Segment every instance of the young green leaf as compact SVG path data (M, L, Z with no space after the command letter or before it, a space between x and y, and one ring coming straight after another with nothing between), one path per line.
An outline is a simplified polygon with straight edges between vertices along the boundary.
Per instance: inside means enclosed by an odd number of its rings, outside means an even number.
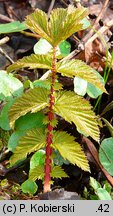
M74 92L81 96L84 96L86 93L87 87L87 83L88 85L87 81L78 77L75 77L74 80Z
M16 148L14 153L10 159L10 163L13 164L17 161L20 160L20 159L25 157L32 152L39 150L39 149L44 147L46 144L46 137L43 131L43 129L34 129L32 130L27 132L26 135L21 138L17 147Z
M42 150L39 150L36 152L34 154L31 158L30 163L30 170L34 169L36 166L40 165L44 165L45 159L45 151L41 149Z
M38 187L36 183L30 179L26 180L23 184L22 182L21 188L23 192L23 193L27 193L31 195L35 194L37 190Z
M63 76L74 77L75 77L75 76L83 79L97 87L104 92L106 92L105 87L104 89L104 84L99 80L101 79L98 79L97 73L94 69L87 65L86 64L86 63L80 60L76 60L74 59L72 60L68 60L60 62L57 63L57 72L60 72Z
M49 53L52 48L52 45L46 40L42 38L34 45L34 53L36 54L40 54L38 55L44 54L44 55L48 53L48 51Z
M24 22L20 23L19 21L15 21L10 23L4 24L0 24L0 34L4 34L8 33L19 32L23 30L26 30L27 28L27 27Z
M101 162L103 166L107 171L110 175L113 175L113 138L111 137L109 138L107 138L102 141L99 151L99 156L100 162Z
M52 56L48 54L49 55L41 55L33 54L30 56L24 57L8 67L7 70L8 73L15 70L22 68L24 68L28 67L30 69L40 68L47 69L51 69Z
M38 88L40 87L33 89L31 89L27 92L25 94L24 93L22 97L18 98L15 102L11 107L9 111L9 114L10 126L13 127L15 122L19 117L24 115L29 112L33 112L32 113L39 111L44 108L48 105L48 95L49 93L46 89L42 88Z
M43 120L45 116L42 112L39 112L35 113L27 113L26 115L22 116L18 119L16 120L15 125L15 129L16 131L20 130L22 131L31 130L33 128L44 128L43 121Z
M82 169L86 171L89 171L90 170L88 162L86 157L79 143L75 142L74 139L75 139L74 137L70 135L65 132L56 131L58 132L54 132L53 141L53 147L59 151L63 158L69 161L73 164L75 164Z
M16 78L11 74L7 74L7 72L3 70L0 70L0 100L4 100L5 101L10 98L14 96L18 97L18 96L22 95L23 91L23 84Z
M95 191L99 188L101 188L101 186L99 182L97 181L95 181L97 180L92 177L90 177L90 179L89 186L90 184L91 188L92 186Z
M112 198L108 192L103 188L98 188L96 192L97 196L98 196L99 200L112 200Z
M108 193L106 189L101 187L100 183L94 179L95 178L90 177L90 186L93 187L95 194L98 196L99 200L112 200L112 199L109 192Z
M73 122L77 127L77 130L82 131L83 131L83 133L88 135L90 136L97 141L99 141L99 132L98 123L95 114L91 109L92 108L88 101L87 101L83 98L82 97L77 95L73 92L69 91L60 91L62 92L58 93L55 104L54 109L56 113L57 114L61 116L67 121L71 123ZM69 102L70 100L70 104Z

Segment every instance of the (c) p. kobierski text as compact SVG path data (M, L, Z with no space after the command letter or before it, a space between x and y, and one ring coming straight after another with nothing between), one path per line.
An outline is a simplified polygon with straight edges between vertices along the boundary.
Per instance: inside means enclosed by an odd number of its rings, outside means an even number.
M40 212L75 212L75 205L74 204L70 205L71 204L63 205L56 205L48 204L48 205L44 203L45 204L40 205L36 204L31 204L31 213Z

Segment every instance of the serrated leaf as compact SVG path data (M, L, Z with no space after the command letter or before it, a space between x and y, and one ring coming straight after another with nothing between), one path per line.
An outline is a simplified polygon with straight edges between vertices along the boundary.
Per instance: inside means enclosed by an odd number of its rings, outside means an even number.
M27 27L24 22L20 23L19 21L15 21L10 23L4 24L0 24L0 34L4 34L8 33L19 32L23 30L26 30L27 28Z
M15 122L19 117L24 115L29 112L31 112L33 113L41 110L47 106L48 104L48 95L49 93L46 89L42 88L38 88L40 87L33 89L31 89L27 92L25 94L24 93L22 97L18 98L15 102L11 107L9 111L9 114L10 126L13 127Z
M34 13L31 14L26 17L25 23L29 29L38 34L43 38L50 42L51 42L50 34L48 24L48 18L46 13L41 10L37 9Z
M7 72L3 70L0 70L0 100L4 100L5 101L10 98L14 96L18 97L19 96L23 93L23 84L16 78L11 74L7 74Z
M31 168L29 174L29 179L33 179L31 180L36 181L38 179L43 179L44 177L44 165L37 165L39 166L35 166L32 170ZM68 177L68 176L60 166L52 166L51 177L53 178L57 178Z
M44 177L44 166L43 165L39 165L37 166L32 169L30 169L29 174L29 179L33 180L34 181L38 180L36 179L41 179L41 181Z
M100 80L97 75L97 73L94 69L89 66L84 62L80 60L76 60L75 59L71 60L68 60L60 62L57 63L57 72L60 72L63 76L74 77L75 77L75 76L83 79L97 87L104 92L106 92L106 91L103 84Z
M74 92L68 91L62 91L57 95L55 104L54 109L56 113L57 114L61 116L67 121L71 123L73 122L76 125L77 129L77 130L81 131L89 136L90 136L97 141L99 141L99 131L97 119L94 112L90 109L92 108L90 104L90 103L80 96L76 95Z
M22 183L21 188L23 192L23 193L27 193L31 195L35 194L37 190L38 187L36 183L30 179L27 179L26 181Z
M78 8L74 8L74 7L70 5L69 7L65 9L61 8L54 9L51 13L50 15L50 19L48 22L48 19L47 14L42 11L38 9L32 14L27 16L27 18L25 22L28 27L34 32L38 33L41 37L45 39L51 44L54 46L58 45L60 42L66 39L72 35L74 33L87 27L88 27L88 22L86 25L86 21L83 19L87 16L88 12L86 8L82 7Z
M40 68L43 69L51 69L52 65L51 67L52 61L52 57L49 53L49 55L41 55L33 54L30 56L24 57L11 65L7 68L7 72L9 73L10 72L21 68L25 68L28 67L30 69Z
M63 158L69 161L73 164L75 164L82 169L86 171L89 171L90 170L88 162L86 157L79 143L75 142L74 139L75 139L74 137L70 135L65 132L56 131L58 132L54 132L53 141L53 147L59 151Z
M51 176L53 178L59 178L68 177L68 176L60 166L54 166L52 167Z
M81 22L83 18L85 18L87 16L88 12L86 8L82 7L78 8L74 8L74 7L70 5L67 9L59 8L55 9L51 12L49 25L50 29L50 35L52 39L52 43L54 46L59 44L62 41L66 39L72 35L74 33L85 28L84 23Z
M17 146L21 137L24 136L27 130L30 130L34 128L44 128L43 122L44 114L40 112L36 112L38 113L28 113L25 115L20 117L20 118L16 120L15 126L15 130L11 135L8 141L8 149L13 152L15 151L15 149Z
M46 136L43 131L43 129L34 129L29 131L28 131L25 136L22 137L19 142L18 146L16 148L14 153L10 159L11 164L15 164L14 163L22 158L26 157L26 156L32 152L39 150L39 149L44 147L46 144Z

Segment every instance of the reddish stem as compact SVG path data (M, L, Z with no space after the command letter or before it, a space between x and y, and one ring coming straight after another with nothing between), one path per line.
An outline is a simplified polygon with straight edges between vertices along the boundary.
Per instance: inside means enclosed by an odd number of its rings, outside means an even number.
M55 118L53 109L55 97L54 99L54 87L56 76L56 47L54 47L53 50L53 58L52 67L51 84L50 95L49 104L48 119L48 123L47 127L48 131L47 130L46 146L46 153L45 166L45 170L44 174L45 172L44 181L44 192L47 192L51 190L50 186L52 185L50 183L51 179L51 175L50 177L51 171L51 166L52 160L51 162L52 149L51 144L52 146L53 138L53 129L52 122L54 118Z

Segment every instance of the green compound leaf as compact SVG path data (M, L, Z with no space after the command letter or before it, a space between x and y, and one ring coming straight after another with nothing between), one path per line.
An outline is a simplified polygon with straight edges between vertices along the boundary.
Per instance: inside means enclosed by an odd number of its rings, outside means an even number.
M18 146L16 148L14 153L10 159L11 164L13 164L17 162L19 160L26 157L26 156L32 152L36 151L42 148L46 145L46 136L44 134L43 129L35 129L28 131L25 136L22 137L19 142Z
M78 8L74 8L74 7L70 5L67 9L59 8L55 9L51 12L49 25L50 29L50 36L52 40L52 45L57 45L62 41L66 39L72 35L74 33L80 30L84 29L85 26L83 22L82 24L83 17L84 19L86 17L88 13L87 9L82 7Z
M51 13L50 15L50 19L48 22L48 19L47 14L42 11L38 9L33 13L30 15L28 15L26 20L25 23L29 29L30 28L33 32L35 32L45 39L51 44L54 46L56 46L62 41L66 39L72 35L74 33L78 31L86 28L89 26L89 22L83 19L88 15L88 13L87 9L83 7L77 8L77 9L70 5L69 7L65 9L61 8L54 9Z
M99 157L100 161L105 169L106 169L109 174L113 176L113 139L111 136L110 138L104 139L101 144L99 151Z
M27 193L31 195L35 194L37 190L38 187L36 183L30 179L26 180L23 184L22 182L21 188L23 192L23 193Z
M73 92L69 91L62 91L57 95L55 104L54 109L56 113L57 114L61 116L67 121L71 123L73 122L76 126L78 131L81 131L94 139L99 142L99 132L98 123L96 118L97 118L95 114L91 109L92 108L88 101L87 101L83 98L82 97L77 95Z
M30 69L40 68L45 69L51 69L52 65L51 67L52 62L51 64L52 60L52 56L50 54L48 55L41 55L33 54L30 56L24 57L8 67L7 70L8 73L15 70L22 68L26 68L26 67Z
M31 89L27 92L21 97L19 97L11 107L9 111L9 114L10 126L13 127L16 120L21 116L25 115L26 113L31 112L33 113L41 110L44 108L48 105L48 96L49 92L46 89L38 87L39 88Z
M56 131L58 132L54 132L53 141L53 147L58 150L63 158L69 161L73 164L75 164L82 169L86 171L89 171L90 170L88 162L86 157L79 143L75 142L74 139L75 139L74 137L70 135L65 132Z
M106 92L105 87L104 89L104 84L102 82L98 77L97 72L92 68L82 61L80 60L76 60L72 59L74 60L68 60L60 62L57 63L57 72L60 72L63 76L74 77L75 77L75 76L83 79L97 87L104 92Z

